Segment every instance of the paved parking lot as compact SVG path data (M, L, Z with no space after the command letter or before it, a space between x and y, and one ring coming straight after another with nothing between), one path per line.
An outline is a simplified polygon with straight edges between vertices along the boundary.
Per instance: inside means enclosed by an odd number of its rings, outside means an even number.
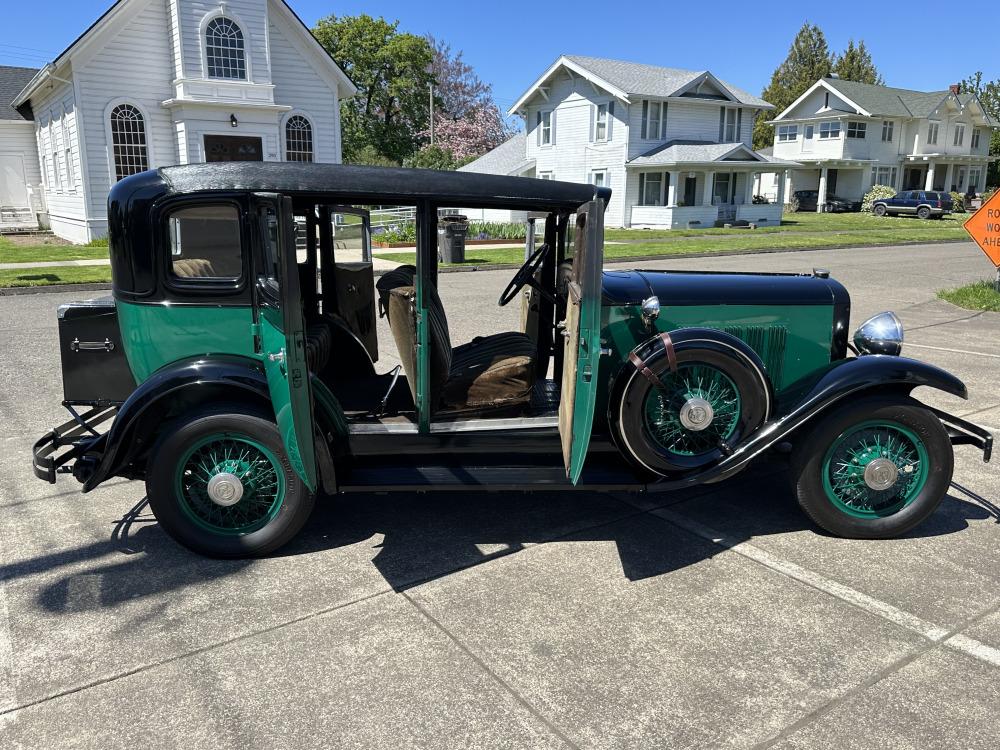
M659 498L574 493L360 496L323 502L298 541L266 560L223 562L194 557L166 538L143 506L143 484L115 480L86 497L68 477L51 487L32 478L31 442L62 417L54 308L75 294L0 297L0 408L5 424L0 451L0 748L129 747L237 748L368 747L985 748L1000 746L995 707L1000 703L1000 472L959 448L955 479L982 500L955 491L928 522L903 539L873 542L839 540L817 532L798 510L778 464L766 465L720 486ZM907 354L942 365L966 380L972 397L968 403L934 393L917 395L985 425L1000 428L1000 314L974 314L934 300L934 290L987 276L992 267L971 244L832 251L645 263L644 267L781 270L827 267L852 290L855 323L880 309L896 309L907 327ZM496 308L493 302L512 271L448 274L441 282L455 343L514 324L517 310ZM382 328L382 347L391 351L392 340Z

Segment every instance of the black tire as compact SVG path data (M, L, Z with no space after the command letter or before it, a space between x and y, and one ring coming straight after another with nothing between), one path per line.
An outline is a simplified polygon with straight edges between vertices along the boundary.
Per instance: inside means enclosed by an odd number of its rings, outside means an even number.
M873 209L873 213L877 216L881 217L887 215L887 209L885 205L881 204L876 204Z
M922 206L917 209L917 217L923 220L929 219L931 215L930 207Z
M807 431L798 436L791 458L791 475L799 504L808 517L819 526L833 534L844 538L881 539L902 535L919 525L935 511L948 491L953 473L954 459L952 446L947 432L937 417L915 400L900 396L884 396L864 399L836 409ZM919 438L927 453L927 477L912 491L916 494L909 500L889 499L885 502L906 503L896 510L894 505L886 506L884 515L858 517L836 503L825 486L823 475L829 453L836 450L840 440L849 438L852 428L874 422L884 423L896 429L900 427ZM893 488L889 488L883 497L891 496Z
M292 467L287 455L277 426L265 415L241 408L241 413L217 410L200 412L165 427L151 453L147 465L146 486L150 507L163 529L180 544L197 553L216 558L243 558L269 554L290 541L304 525L314 507L314 496ZM223 531L213 531L213 525L202 516L202 507L214 510L205 500L206 495L187 499L191 490L181 489L186 477L190 477L179 464L187 461L190 450L202 441L211 440L215 435L239 442L246 440L259 447L264 460L257 462L275 482L275 499L270 502L268 513L256 523ZM249 501L254 496L247 494L240 502Z
M824 208L825 213L833 213L835 212L835 208L833 204L831 203L827 203Z
M678 371L683 372L685 366L705 366L723 374L738 394L740 407L731 432L724 440L732 448L742 442L768 418L773 401L772 389L758 357L739 339L718 331L688 329L685 333L676 334L674 346ZM709 448L685 455L667 449L651 432L646 420L647 399L657 387L630 364L626 364L613 389L609 416L615 441L621 451L641 472L656 476L670 475L701 469L718 461L724 454L717 441ZM668 381L671 375L669 360L660 348L640 354L657 378ZM671 415L675 413L673 401L669 399ZM641 353L646 343L635 350Z

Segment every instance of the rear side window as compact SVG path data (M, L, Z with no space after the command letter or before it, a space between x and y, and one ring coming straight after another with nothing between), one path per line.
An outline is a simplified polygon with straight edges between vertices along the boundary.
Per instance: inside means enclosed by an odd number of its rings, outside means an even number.
M200 205L177 209L167 215L169 239L171 276L178 281L221 281L233 283L241 278L243 268L239 210L234 205Z

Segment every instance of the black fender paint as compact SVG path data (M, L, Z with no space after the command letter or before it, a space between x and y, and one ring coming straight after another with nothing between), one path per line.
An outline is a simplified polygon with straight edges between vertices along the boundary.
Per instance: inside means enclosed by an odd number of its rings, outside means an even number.
M887 389L907 393L920 386L928 386L967 399L967 388L961 380L936 366L903 357L884 355L868 355L836 362L797 405L787 414L766 424L729 456L706 470L677 479L667 479L647 484L649 492L667 491L695 485L719 482L734 475L748 466L752 460L831 407L850 397L857 397Z
M261 400L270 406L271 400L263 365L250 358L228 355L184 359L163 367L142 383L119 408L116 418L105 438L103 454L97 466L82 488L82 492L88 492L123 469L136 455L140 440L146 448L146 436L135 435L135 431L144 415L156 413L152 410L164 404L166 399L178 396L182 393L197 395L197 391L224 388L237 400L241 397Z

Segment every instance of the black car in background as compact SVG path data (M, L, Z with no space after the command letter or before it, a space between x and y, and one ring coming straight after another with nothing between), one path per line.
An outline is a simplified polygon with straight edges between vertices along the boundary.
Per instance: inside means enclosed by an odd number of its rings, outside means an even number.
M936 191L910 190L901 192L891 198L876 200L873 204L873 213L879 216L892 215L909 215L916 216L922 219L939 218L953 211L953 201L949 193Z
M823 207L825 212L855 212L861 210L861 202L848 200L829 193ZM798 205L798 211L816 211L819 194L818 190L800 190L793 193Z

